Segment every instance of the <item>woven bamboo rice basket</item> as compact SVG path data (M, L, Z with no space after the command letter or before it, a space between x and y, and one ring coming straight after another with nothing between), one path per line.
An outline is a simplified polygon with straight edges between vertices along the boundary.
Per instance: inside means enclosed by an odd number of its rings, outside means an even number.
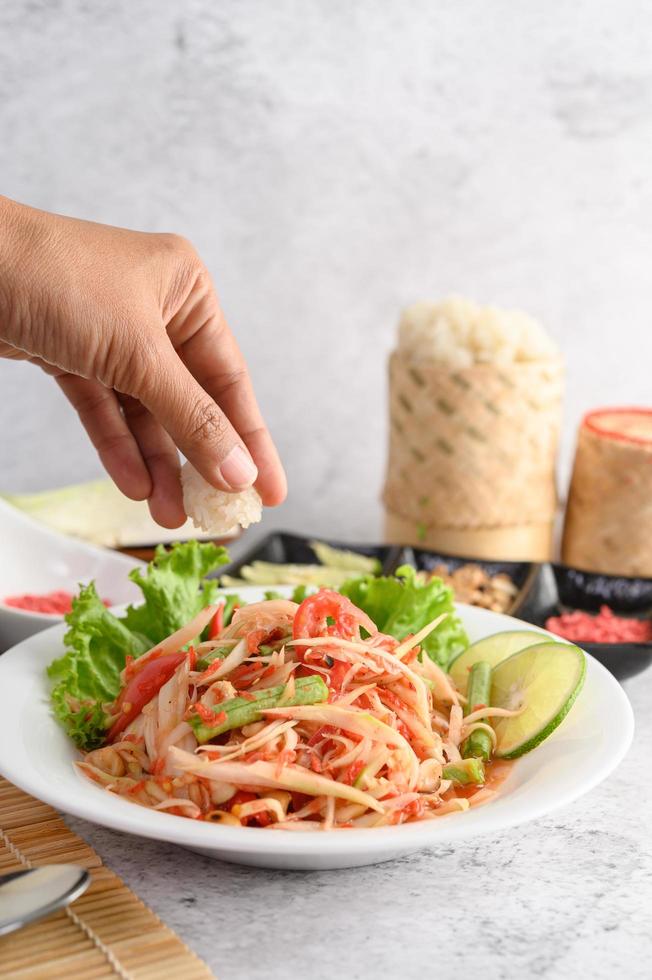
M567 564L581 569L623 576L652 577L652 409L605 409L590 413L584 420L579 433L562 543L562 559Z
M560 359L496 365L484 362L456 370L439 363L418 361L398 350L390 358L390 431L388 467L383 498L386 509L386 535L389 541L434 547L439 550L478 557L541 560L551 557L553 526L557 504L555 470L563 387L563 365Z

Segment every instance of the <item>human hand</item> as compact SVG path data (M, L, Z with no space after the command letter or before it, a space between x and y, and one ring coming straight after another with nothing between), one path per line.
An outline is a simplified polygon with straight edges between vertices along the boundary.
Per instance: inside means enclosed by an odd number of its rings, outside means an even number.
M224 490L241 490L255 482L265 505L273 506L285 499L286 483L282 466L258 408L244 360L222 312L207 270L189 242L176 235L142 233L63 217L28 208L0 196L0 356L32 361L54 376L80 418L106 469L122 492L134 500L148 499L153 518L166 527L178 527L185 519L179 477L178 448L213 487Z

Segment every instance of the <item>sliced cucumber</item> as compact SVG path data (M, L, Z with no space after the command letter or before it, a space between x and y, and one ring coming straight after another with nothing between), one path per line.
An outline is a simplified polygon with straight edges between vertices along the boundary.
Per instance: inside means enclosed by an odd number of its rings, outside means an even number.
M541 643L545 640L545 635L532 630L519 630L498 633L481 639L470 646L453 660L449 667L448 672L459 691L465 694L468 681L469 671L473 664L479 661L487 661L492 668L515 653L530 646Z
M525 707L518 716L492 719L497 738L495 756L499 758L516 758L534 749L558 727L568 713L583 684L586 667L585 653L574 645L549 641L521 650L497 665L492 671L491 706L513 710Z

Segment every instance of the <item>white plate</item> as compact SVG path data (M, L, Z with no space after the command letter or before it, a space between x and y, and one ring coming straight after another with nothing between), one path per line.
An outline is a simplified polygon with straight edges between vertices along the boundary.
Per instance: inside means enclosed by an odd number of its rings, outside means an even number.
M72 763L78 754L50 714L45 666L61 652L62 627L55 627L27 639L0 658L0 773L24 790L63 811L119 831L173 842L224 860L263 867L302 869L329 869L369 864L390 859L424 847L434 847L454 840L483 837L542 816L588 792L611 773L625 755L633 737L633 713L621 686L602 665L588 655L585 686L570 714L557 731L535 751L516 762L498 798L483 807L429 821L387 828L298 833L211 825L141 807L110 794L78 775ZM531 627L512 618L461 604L459 611L472 641L502 630ZM244 588L238 591L251 602L262 597L262 589Z

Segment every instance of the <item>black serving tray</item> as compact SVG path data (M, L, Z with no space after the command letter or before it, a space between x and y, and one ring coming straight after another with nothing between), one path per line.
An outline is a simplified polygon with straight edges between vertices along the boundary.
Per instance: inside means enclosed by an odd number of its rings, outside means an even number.
M552 567L560 603L564 606L597 612L602 605L607 604L615 611L634 614L652 614L652 579L616 576L584 571L561 564L553 564Z
M536 563L498 560L493 561L452 555L409 546L401 549L397 564L408 564L421 571L432 571L438 564L445 564L451 572L463 565L470 564L478 565L489 575L506 574L514 583L518 591L510 606L505 610L505 614L532 621L541 611L550 605L551 595L546 593L545 582L542 576L542 566Z
M390 575L400 563L396 558L401 550L398 546L384 545L354 544L323 538L317 535L304 536L282 531L271 533L259 541L232 563L219 569L218 575L227 574L231 576L239 575L241 568L255 561L263 561L281 564L318 564L318 560L310 545L310 541L319 540L333 547L349 550L366 556L379 559L382 574Z
M652 580L609 575L584 571L557 563L550 566L556 591L553 600L544 608L540 608L530 622L543 627L549 616L556 616L567 611L578 610L595 613L606 603L615 613L637 618L649 619L652 615ZM648 668L652 662L652 643L599 643L581 642L580 646L603 664L619 681L634 676Z
M380 561L382 574L391 576L401 564L410 564L418 570L431 570L440 562L452 570L466 563L478 564L490 575L506 573L516 585L518 592L507 614L541 627L549 617L573 609L595 612L605 603L615 612L631 616L652 617L652 579L630 578L585 572L560 564L555 564L477 559L407 546L359 544L279 531L271 533L254 544L229 565L221 568L217 574L237 576L243 566L259 560L282 564L315 564L317 560L310 545L310 540L325 540L327 544L376 558ZM594 656L618 679L623 680L644 671L652 662L652 643L604 644L583 642L582 647Z

